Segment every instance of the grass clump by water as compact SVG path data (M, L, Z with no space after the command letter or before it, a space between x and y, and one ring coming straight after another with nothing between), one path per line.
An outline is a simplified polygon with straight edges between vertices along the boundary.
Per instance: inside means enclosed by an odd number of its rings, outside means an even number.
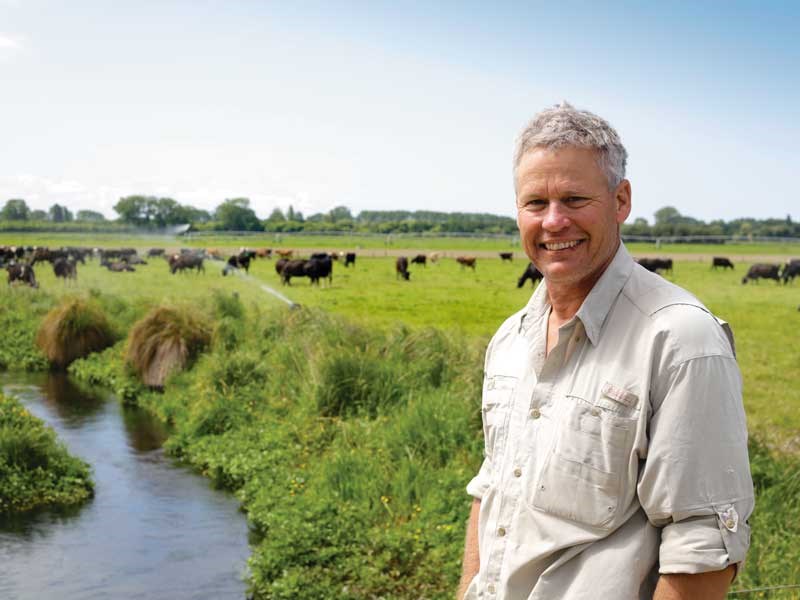
M142 319L134 325L129 335L127 349L126 360L145 385L161 388L170 372L187 368L200 352L208 346L211 338L210 328L203 320L194 315L189 308L157 307L152 310Z
M35 341L53 367L64 369L75 360L111 346L115 340L114 332L101 309L94 302L80 298L67 298L44 317L37 334Z
M78 504L93 496L93 486L88 465L80 459L70 456L65 447L57 441L55 433L27 411L19 401L0 394L0 513L20 512L43 506Z

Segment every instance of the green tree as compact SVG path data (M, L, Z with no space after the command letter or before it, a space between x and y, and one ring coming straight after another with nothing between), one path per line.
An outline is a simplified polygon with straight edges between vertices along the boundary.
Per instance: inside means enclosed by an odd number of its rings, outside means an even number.
M666 206L654 212L655 224L659 225L671 223L678 221L681 217L680 212L675 208L671 206Z
M328 214L329 220L333 222L348 221L352 221L353 217L350 211L347 207L343 206L337 206L330 210Z
M24 199L9 199L0 211L0 219L7 220L24 221L29 219L30 214L30 210Z
M139 195L133 195L121 198L113 207L114 211L118 213L121 221L134 225L144 225L149 221L148 197Z
M47 221L48 215L46 211L39 209L31 210L28 220L33 221Z
M104 215L102 213L90 210L78 210L76 216L76 221L98 222L102 222L106 220Z
M235 231L263 231L264 227L257 217L255 213L249 206L249 199L245 198L235 198L233 199L226 199L222 204L218 206L215 212L215 218L220 229Z
M73 220L73 215L66 206L63 206L56 203L51 206L48 211L48 217L50 221L58 223L65 222L69 222Z

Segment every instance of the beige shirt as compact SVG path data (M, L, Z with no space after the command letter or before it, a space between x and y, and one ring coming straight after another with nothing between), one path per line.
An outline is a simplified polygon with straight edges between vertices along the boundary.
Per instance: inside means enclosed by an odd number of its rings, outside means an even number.
M467 599L615 600L651 598L659 573L694 573L715 570L743 561L749 544L748 518L754 506L741 387L730 328L711 314L693 295L637 265L623 245L572 319L559 328L558 345L545 357L548 305L545 282L540 285L525 308L507 320L493 337L486 354L482 409L486 456L477 476L467 486L468 493L481 500L479 523L480 570L468 589Z

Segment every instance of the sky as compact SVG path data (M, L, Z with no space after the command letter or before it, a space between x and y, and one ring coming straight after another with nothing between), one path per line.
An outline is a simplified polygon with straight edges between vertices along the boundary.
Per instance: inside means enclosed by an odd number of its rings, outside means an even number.
M0 201L23 197L31 208L46 210L53 202L117 217L112 207L123 195L156 195L211 211L227 198L247 197L260 218L290 205L307 215L344 205L353 210L431 210L515 215L511 162L516 137L535 112L564 100L603 116L617 129L629 153L628 174L634 194L631 221L669 205L698 220L800 216L800 202L791 195L800 166L800 8L799 2L404 2L317 2L121 0L115 2L24 0L0 0Z

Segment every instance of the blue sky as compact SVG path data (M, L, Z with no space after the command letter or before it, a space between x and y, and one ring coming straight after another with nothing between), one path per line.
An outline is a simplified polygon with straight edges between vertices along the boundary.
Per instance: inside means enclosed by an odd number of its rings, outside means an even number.
M647 3L553 3L267 2L72 2L0 0L0 200L22 196L32 207L45 209L55 202L115 215L111 207L121 196L137 193L165 196L209 210L228 197L248 196L260 217L290 204L307 214L344 204L352 209L417 209L514 214L510 161L515 137L534 112L563 99L604 116L616 127L628 149L634 217L652 218L653 211L668 204L697 219L800 216L792 191L800 162L800 3L759 2Z

